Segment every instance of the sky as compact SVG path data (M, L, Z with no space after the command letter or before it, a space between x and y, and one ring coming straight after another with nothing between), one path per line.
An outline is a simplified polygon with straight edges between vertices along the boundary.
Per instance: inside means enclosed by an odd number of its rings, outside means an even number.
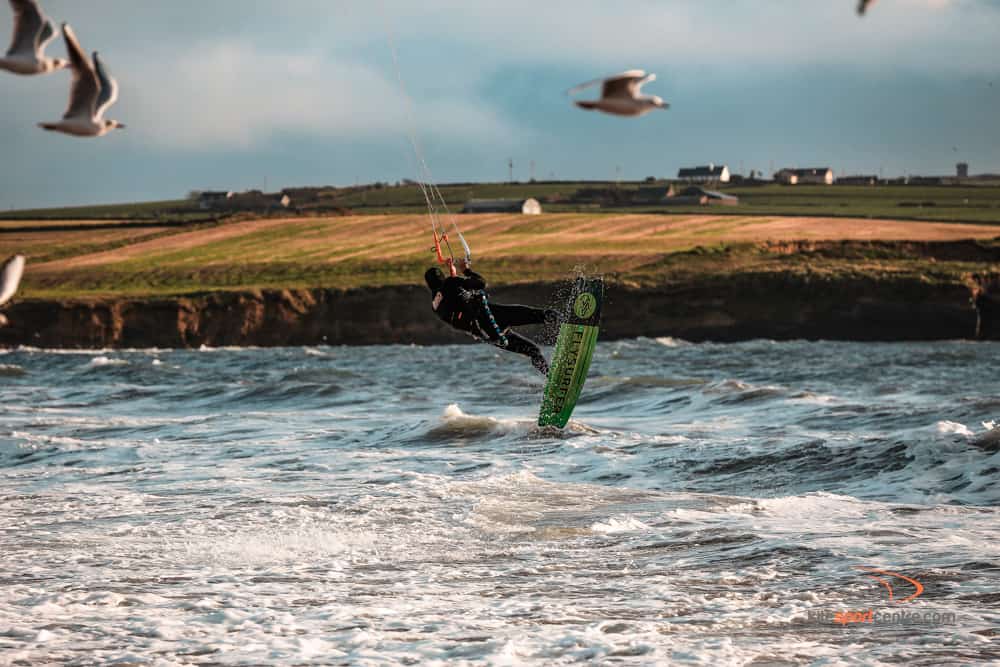
M41 0L50 19L71 24L86 51L97 50L120 86L120 100L106 115L128 126L100 139L78 139L39 130L34 124L61 118L69 91L69 72L24 78L0 71L0 209L172 199L203 189L268 189L305 185L341 185L418 177L410 136L415 138L436 182L506 181L511 158L516 180L541 179L634 179L675 176L679 167L716 163L743 173L789 167L832 167L837 174L949 174L964 160L972 173L1000 172L1000 0L879 0L863 20L855 14L856 0L178 0L145 3L131 0ZM669 101L670 110L627 119L578 110L565 92L580 82L638 67L658 75L643 91ZM0 35L12 26L10 11L1 3ZM49 46L48 55L66 57L60 39Z

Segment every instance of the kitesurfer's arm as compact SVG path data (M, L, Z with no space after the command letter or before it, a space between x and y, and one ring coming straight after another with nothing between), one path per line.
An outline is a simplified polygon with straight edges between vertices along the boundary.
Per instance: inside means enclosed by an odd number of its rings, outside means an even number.
M472 270L469 261L465 259L462 259L457 262L459 267L465 277L465 288L473 290L482 290L486 288L486 281L482 276Z

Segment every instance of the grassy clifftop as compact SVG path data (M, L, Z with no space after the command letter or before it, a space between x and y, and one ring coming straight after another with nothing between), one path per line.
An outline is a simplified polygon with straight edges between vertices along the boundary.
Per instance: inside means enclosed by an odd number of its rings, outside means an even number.
M504 214L459 216L459 222L474 251L476 266L494 284L563 280L578 269L605 274L621 282L645 286L737 273L784 272L815 276L903 276L922 280L953 282L968 274L1000 271L1000 225L939 223L839 218L713 215L700 210L697 214L569 213L526 216ZM0 223L0 257L20 251L30 257L22 297L53 299L100 296L142 296L268 288L351 287L415 284L431 261L429 223L420 213L391 215L235 220L171 227L84 226L58 225L49 230L35 221Z

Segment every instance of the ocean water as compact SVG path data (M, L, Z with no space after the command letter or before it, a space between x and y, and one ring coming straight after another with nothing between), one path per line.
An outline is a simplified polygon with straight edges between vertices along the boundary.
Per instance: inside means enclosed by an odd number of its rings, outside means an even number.
M0 353L0 665L130 665L491 664L911 665L996 664L1000 654L1000 345L956 342L905 345L758 341L726 345L643 339L600 344L575 420L562 432L534 426L543 381L524 359L485 346L245 349L53 352L25 349Z

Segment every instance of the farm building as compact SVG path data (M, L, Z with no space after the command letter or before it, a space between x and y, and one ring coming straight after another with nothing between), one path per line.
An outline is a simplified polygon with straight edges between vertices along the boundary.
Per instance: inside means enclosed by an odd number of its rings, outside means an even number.
M692 168L681 168L678 172L678 179L684 181L692 183L729 183L731 175L727 165L721 165L710 164L706 166L700 166Z
M839 185L852 185L873 186L878 184L879 180L878 176L874 175L853 175L851 176L844 176L837 179L836 183Z
M542 208L537 199L529 198L527 199L473 199L468 201L463 208L462 213L518 213L528 215L537 215L542 213Z
M693 186L685 189L675 196L672 196L662 202L664 205L679 206L734 206L739 204L739 197L726 194L716 191L707 190L701 187Z
M834 174L832 169L828 168L807 168L805 169L782 169L775 174L774 179L779 183L786 185L812 184L825 185L832 185L834 182Z
M198 194L198 200L199 208L206 210L223 207L227 201L233 198L234 194L232 191L203 191Z
M632 198L632 203L636 205L647 205L664 203L669 198L675 196L675 191L673 185L667 186L651 186L641 187L636 190Z
M295 187L282 189L280 194L288 197L299 204L316 202L325 196L329 196L336 193L336 189L331 187Z
M217 207L224 210L233 211L263 212L288 208L293 200L286 194L266 194L258 190L253 190L235 194Z

